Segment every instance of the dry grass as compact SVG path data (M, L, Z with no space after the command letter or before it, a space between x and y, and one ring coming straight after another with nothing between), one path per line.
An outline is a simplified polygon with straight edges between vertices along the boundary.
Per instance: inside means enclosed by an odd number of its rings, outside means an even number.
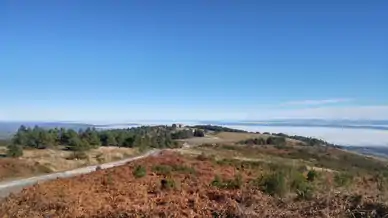
M75 152L56 149L39 149L24 150L23 156L17 159L5 158L0 163L0 180L12 178L20 178L47 173L54 172L64 171L89 165L93 165L120 160L138 154L138 150L130 148L108 147L102 147L85 152L86 156L84 159L76 159L71 157Z
M1 158L0 161L0 181L5 181L17 178L22 178L37 175L39 175L52 172L52 170L48 167L37 162L33 162L24 160L23 159L5 158Z
M88 165L92 165L104 163L118 160L126 158L132 156L137 153L136 149L127 148L109 147L101 147L97 149L93 149L89 151L85 152L87 158L83 159L72 159L73 152L69 151L49 149L39 150L25 150L22 159L34 161L46 166L52 169L52 171L62 171L76 168Z
M261 137L266 139L268 136L269 135L251 133L244 133L226 132L222 132L215 135L215 136L226 141L233 142L235 142L252 138L259 138Z

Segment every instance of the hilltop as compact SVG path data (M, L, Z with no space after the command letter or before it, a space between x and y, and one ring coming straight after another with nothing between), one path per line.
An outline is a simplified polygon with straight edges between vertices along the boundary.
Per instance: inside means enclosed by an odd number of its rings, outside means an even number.
M72 178L60 179L35 185L5 199L0 204L0 214L7 217L382 217L388 214L387 196L388 163L384 160L360 155L343 150L337 146L318 139L281 134L255 133L214 126L194 126L180 129L174 126L146 130L148 134L158 132L172 136L174 146L165 147L153 146L164 149L160 155L132 162L125 165Z

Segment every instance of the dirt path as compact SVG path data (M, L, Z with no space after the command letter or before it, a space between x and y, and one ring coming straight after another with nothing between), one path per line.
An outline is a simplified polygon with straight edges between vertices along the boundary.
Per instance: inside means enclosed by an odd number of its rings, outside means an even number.
M11 181L3 182L0 183L0 199L5 197L12 193L16 193L20 191L24 188L35 184L41 182L51 180L58 178L64 178L73 177L78 175L85 174L95 171L97 166L99 166L103 169L110 168L117 166L123 165L129 162L144 158L149 156L158 155L162 150L151 150L144 154L135 157L129 158L122 160L103 164L92 166L84 167L72 170L61 172L54 173L45 175L32 177L28 178Z

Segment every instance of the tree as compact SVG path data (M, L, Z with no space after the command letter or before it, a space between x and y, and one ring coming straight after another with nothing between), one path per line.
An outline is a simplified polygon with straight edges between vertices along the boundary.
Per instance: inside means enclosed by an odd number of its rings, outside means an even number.
M199 129L195 129L194 134L192 134L196 137L204 137L205 136L204 131L203 131Z
M133 146L136 147L140 147L142 144L142 137L139 135L135 135L135 137L133 139Z
M133 147L134 143L134 138L130 137L129 137L125 139L122 145L124 146L122 147Z
M88 150L89 148L87 142L84 142L86 141L80 139L78 136L73 136L75 137L70 138L67 147L69 150L76 151L81 151Z
M10 144L8 147L7 154L8 157L10 157L14 158L19 157L23 155L23 150L22 146L14 144Z
M116 139L113 134L112 132L108 131L103 133L102 132L100 139L103 146L117 146L118 143L117 143Z
M80 132L78 133L84 141L92 147L97 147L101 145L100 137L98 135L97 131L94 129L88 128L84 131L80 130Z
M44 130L39 130L37 138L37 148L46 148L54 145L55 143L55 138L48 132Z
M67 129L62 128L60 131L61 136L61 140L60 140L62 145L69 145L71 137L72 138L79 137L78 133L75 131L71 129L65 130Z
M124 143L126 139L126 137L124 133L120 132L116 137L116 141L119 147L120 146L124 146Z
M174 139L184 139L193 137L193 131L189 129L185 130L180 130L173 133L171 133L171 138Z
M26 127L23 125L21 125L14 136L13 135L12 143L20 145L26 145L28 138L28 134L29 136L30 129Z
M157 142L157 147L160 148L164 148L166 147L166 143L165 138L161 136L157 136L156 140Z
M57 128L52 129L48 130L48 132L53 141L54 146L55 145L58 145L60 142L60 132L58 131L61 131Z
M90 132L88 136L87 141L92 147L97 147L101 145L101 142L99 137L96 131L91 131L93 132Z

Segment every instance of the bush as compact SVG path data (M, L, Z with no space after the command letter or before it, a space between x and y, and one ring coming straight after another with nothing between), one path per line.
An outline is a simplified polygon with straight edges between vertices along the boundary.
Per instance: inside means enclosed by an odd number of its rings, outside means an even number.
M15 158L17 157L21 157L23 154L23 148L21 146L12 144L8 146L7 155L9 157Z
M300 188L296 190L297 198L297 199L301 199L308 200L312 199L314 195L314 188L310 184L304 183L303 182L303 186L300 186Z
M145 176L146 174L146 168L140 165L139 165L134 169L133 174L135 178L140 178Z
M221 177L218 175L216 175L214 179L211 183L211 185L217 187L221 188L223 184L222 181Z
M274 196L283 197L287 192L287 188L286 179L284 173L280 171L266 175L262 176L256 183L259 187L261 191L270 195Z
M182 173L191 174L195 174L196 172L194 168L192 167L190 167L182 165L174 165L171 167L173 171L176 171Z
M236 174L233 179L228 180L228 179L223 180L219 175L216 175L214 179L211 183L211 185L219 188L226 189L240 189L243 185L243 180L241 174Z
M290 187L297 195L299 200L300 199L311 199L313 196L313 187L309 184L304 176L304 175L299 172L295 172L292 174Z
M161 182L161 189L164 190L168 190L172 189L176 187L176 184L174 180L172 179L162 179Z
M170 175L172 170L172 167L168 165L159 165L155 166L151 169L155 172L159 174L166 175Z
M307 174L307 181L312 182L314 182L316 177L318 176L317 172L314 170L309 170Z
M235 175L233 180L228 180L227 183L227 187L230 189L240 189L243 185L243 179L241 174L236 174L238 175Z
M204 137L205 135L204 131L199 129L195 129L194 133L192 134L196 137Z
M336 175L335 173L334 180L335 184L339 187L347 186L351 183L353 179L352 175L351 175L347 173L337 173Z

